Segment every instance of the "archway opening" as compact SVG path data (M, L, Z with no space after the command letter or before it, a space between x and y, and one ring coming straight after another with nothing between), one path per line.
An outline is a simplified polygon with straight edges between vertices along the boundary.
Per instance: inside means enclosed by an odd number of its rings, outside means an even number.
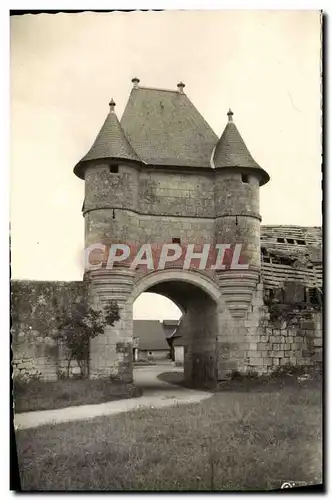
M169 351L168 360L177 371L184 371L184 378L186 385L195 386L205 386L217 380L217 342L218 328L217 301L210 293L197 283L182 279L169 277L165 279L148 280L146 287L141 287L142 291L134 306L134 342L135 340L135 322L139 321L138 318L157 318L162 321L165 338L166 334L164 322L178 320L178 324L174 326L171 338L167 340L169 345ZM140 345L140 338L137 339L137 358L153 362L160 365L161 360L157 353L147 349L148 334L143 332L144 342ZM174 318L162 316L160 307L164 302L164 311L174 310ZM171 307L167 307L170 301Z

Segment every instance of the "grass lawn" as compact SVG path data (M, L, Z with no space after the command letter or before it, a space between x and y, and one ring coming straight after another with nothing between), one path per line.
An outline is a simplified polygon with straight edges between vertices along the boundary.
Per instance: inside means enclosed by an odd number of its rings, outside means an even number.
M74 380L59 380L52 382L44 382L36 380L25 383L15 383L13 392L15 409L16 413L41 410L55 409L86 404L96 404L126 398L141 396L141 391L132 385L114 381L73 379Z
M283 384L273 381L270 388L268 383L245 390L243 384L234 384L199 404L154 410L145 409L116 416L18 431L17 441L22 489L27 490L128 490L132 491L229 490L271 489L280 487L285 480L315 484L322 482L322 404L321 383L316 381L298 383L295 378L292 383Z

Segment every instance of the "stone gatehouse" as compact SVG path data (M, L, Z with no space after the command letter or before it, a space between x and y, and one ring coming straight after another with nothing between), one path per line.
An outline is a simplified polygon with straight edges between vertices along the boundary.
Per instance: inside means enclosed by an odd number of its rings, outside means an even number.
M125 264L109 269L104 265L85 273L88 300L96 306L102 306L110 299L115 299L120 306L121 319L103 335L92 340L90 348L90 377L95 378L115 375L132 382L133 303L140 294L147 291L161 294L171 299L183 312L179 332L184 340L184 368L186 380L194 384L228 378L233 371L267 373L284 364L310 365L320 362L322 345L321 312L310 306L310 290L321 288L321 255L313 263L307 251L310 246L321 251L321 237L312 242L306 239L305 228L298 228L300 235L290 239L295 243L277 242L281 230L262 232L259 203L260 191L269 180L269 175L252 157L235 124L232 111L228 110L226 126L219 139L185 94L182 81L177 86L177 91L140 87L138 78L134 78L132 91L120 122L115 112L115 102L111 100L109 113L91 149L74 168L74 173L84 181L85 192L82 210L85 221L85 248L95 244L108 246L114 243L137 244L175 243L186 246L191 243L242 244L241 257L247 268L214 270L185 269L172 262L163 270L132 269ZM305 297L291 301L295 314L281 317L282 321L271 320L270 305L286 301L277 299L274 292L290 288L283 283L295 284L295 288L303 288ZM273 266L284 267L283 280L273 279ZM287 263L273 263L273 255L280 259L280 253L288 258ZM291 258L292 250L303 259Z

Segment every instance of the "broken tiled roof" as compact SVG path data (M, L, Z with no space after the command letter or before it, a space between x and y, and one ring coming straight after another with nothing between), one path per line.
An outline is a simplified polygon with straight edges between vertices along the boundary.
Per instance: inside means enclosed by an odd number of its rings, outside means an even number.
M305 286L311 288L322 287L322 232L321 227L279 226L261 226L262 277L265 286L270 287L281 287L285 281L295 281L300 282Z
M214 168L244 168L254 170L260 174L261 180L261 186L269 181L269 175L257 163L252 157L241 136L232 118L233 114L230 109L228 113L229 120L215 148L213 156Z
M138 346L140 350L168 350L169 346L166 340L164 331L161 323L157 320L133 320L134 328L134 337L138 337Z
M149 165L167 165L211 168L210 161L213 149L218 140L217 136L189 99L184 92L150 88L138 87L132 89L130 96L121 120L121 124L129 141L137 153Z
M121 160L129 160L137 162L141 162L141 160L128 141L117 117L114 111L115 104L113 100L110 103L110 111L106 119L90 150L89 151L74 168L74 173L80 178L84 179L84 168L85 162L92 160L110 159Z

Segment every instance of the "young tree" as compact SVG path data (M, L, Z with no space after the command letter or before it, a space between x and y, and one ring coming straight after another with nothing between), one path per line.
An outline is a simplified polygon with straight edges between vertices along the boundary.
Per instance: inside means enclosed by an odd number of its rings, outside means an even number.
M111 300L103 310L97 310L90 307L84 302L77 303L71 310L63 312L59 325L59 329L56 336L58 340L65 344L69 352L67 370L67 376L69 376L70 366L72 359L76 360L81 370L82 377L88 376L89 358L89 352L90 340L99 335L103 334L106 326L113 326L115 322L120 319L119 308L116 301Z

